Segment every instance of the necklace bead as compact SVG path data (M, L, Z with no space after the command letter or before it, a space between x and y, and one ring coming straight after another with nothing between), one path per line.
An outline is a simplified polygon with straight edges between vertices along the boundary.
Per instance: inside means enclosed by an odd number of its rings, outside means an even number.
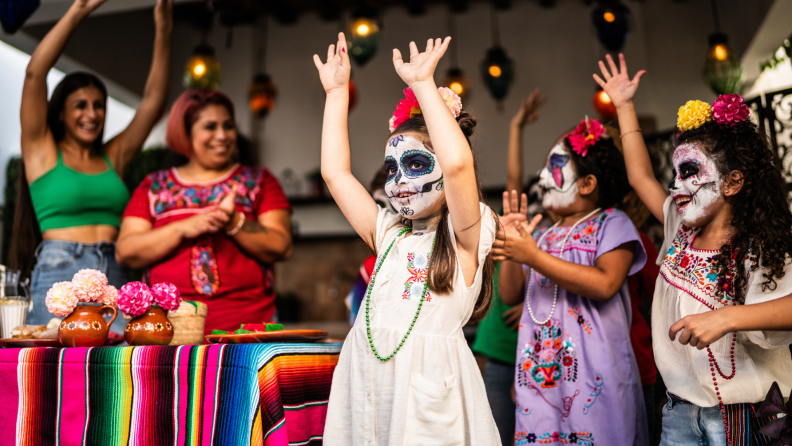
M537 325L544 325L548 323L552 317L557 304L558 289L558 285L555 285L553 303L548 316L544 321L537 320L532 310L530 303L530 287L533 270L529 271L529 276L526 288L526 305L530 316L533 322ZM563 255L565 247L569 237L577 226L602 210L601 208L597 208L574 224L566 234L563 240L558 258L560 259ZM546 236L549 233L559 225L562 220L559 220L541 236L536 245L539 246Z
M369 313L370 307L370 300L376 277L378 272L395 243L400 237L410 230L410 228L406 228L398 233L385 252L380 260L375 264L375 268L372 273L371 278L366 295L366 321L367 335L371 349L377 359L383 362L385 362L393 358L397 352L401 349L411 332L419 315L428 290L428 270L426 279L424 283L423 289L416 313L406 333L392 353L384 357L380 355L374 345L371 330ZM432 240L430 251L430 256L435 244L436 236Z

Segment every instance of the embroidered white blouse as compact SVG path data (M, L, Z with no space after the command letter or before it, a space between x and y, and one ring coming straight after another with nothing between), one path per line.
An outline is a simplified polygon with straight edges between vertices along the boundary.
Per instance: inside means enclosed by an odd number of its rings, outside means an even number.
M677 396L701 407L718 406L718 400L712 378L707 350L702 350L670 340L668 332L672 324L687 315L703 313L731 304L731 298L717 291L717 273L711 268L719 250L699 250L691 247L700 228L690 228L682 224L676 205L669 196L664 206L665 238L658 260L661 269L655 290L652 312L652 326L653 346L657 366L669 391ZM732 379L727 380L715 373L724 404L755 403L764 399L773 381L777 381L784 395L789 394L792 384L792 360L788 346L792 343L792 331L754 331L738 333L734 351L736 372ZM745 300L746 305L765 302L792 294L792 262L788 259L785 277L776 280L777 286L774 290L762 291L763 268L750 272ZM710 346L723 374L728 376L732 371L729 357L732 335L728 334Z
M452 294L438 294L429 292L411 334L399 352L390 361L382 362L373 355L367 336L364 300L354 326L346 338L333 378L323 442L329 446L370 445L451 445L500 446L500 438L490 410L479 368L461 330L471 316L482 285L482 267L494 240L496 225L490 209L481 203L482 221L478 252L479 265L472 286L466 287L461 269L458 265ZM398 346L415 315L424 285L434 232L399 238L377 273L370 306L372 338L380 356L387 356ZM376 248L380 259L400 231L405 228L398 215L380 209L376 231ZM454 232L449 218L449 229L455 247Z

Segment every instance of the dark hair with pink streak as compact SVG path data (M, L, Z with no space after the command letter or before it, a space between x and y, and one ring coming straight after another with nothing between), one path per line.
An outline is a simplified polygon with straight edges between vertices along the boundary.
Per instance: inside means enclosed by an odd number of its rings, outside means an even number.
M207 105L214 104L224 106L228 111L232 119L235 119L233 102L224 94L217 91L198 89L191 89L182 93L173 104L168 121L166 133L166 144L174 151L189 158L192 154L192 147L190 135L190 131L199 114Z

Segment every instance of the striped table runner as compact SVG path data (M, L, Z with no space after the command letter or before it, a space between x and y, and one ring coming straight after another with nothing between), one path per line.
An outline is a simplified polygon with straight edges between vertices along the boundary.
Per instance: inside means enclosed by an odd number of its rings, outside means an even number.
M130 445L217 445L276 446L321 444L332 376L342 344L253 344L158 347L43 348L0 350L0 445Z

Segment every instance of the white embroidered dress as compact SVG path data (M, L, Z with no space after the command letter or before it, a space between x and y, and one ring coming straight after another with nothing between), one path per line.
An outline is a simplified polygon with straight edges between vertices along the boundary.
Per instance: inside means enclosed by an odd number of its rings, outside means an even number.
M724 301L722 294L717 292L717 273L712 270L713 262L719 251L693 249L692 244L701 229L686 227L682 223L676 206L670 196L664 204L665 240L657 261L661 267L653 300L652 313L653 348L657 365L669 392L701 407L718 406L718 398L713 384L707 350L702 350L670 340L668 333L670 326L685 316L707 312L731 304L730 300ZM732 379L726 380L717 375L717 381L724 404L755 403L764 399L774 381L778 381L782 394L788 395L792 386L792 360L787 346L792 342L792 331L738 332L734 353L736 372ZM769 301L792 294L792 267L788 258L785 277L776 280L776 290L761 291L764 271L761 267L749 274L745 304L755 304ZM711 349L723 373L727 375L732 371L729 356L732 338L730 333L711 345Z
M471 286L466 287L461 269L458 265L453 293L441 295L429 292L411 334L399 352L390 361L382 362L374 356L367 338L364 300L355 324L345 341L333 378L323 442L326 446L401 445L417 446L472 445L479 446L500 445L500 438L491 413L480 371L461 329L471 316L482 285L482 267L494 240L496 225L490 209L481 203L482 220L478 251L479 267ZM376 275L370 310L372 337L380 356L387 356L398 346L415 315L423 288L434 231L418 236L402 237L396 242ZM376 248L380 259L400 231L405 228L398 216L380 209L376 231ZM454 246L456 242L449 218L449 227Z

